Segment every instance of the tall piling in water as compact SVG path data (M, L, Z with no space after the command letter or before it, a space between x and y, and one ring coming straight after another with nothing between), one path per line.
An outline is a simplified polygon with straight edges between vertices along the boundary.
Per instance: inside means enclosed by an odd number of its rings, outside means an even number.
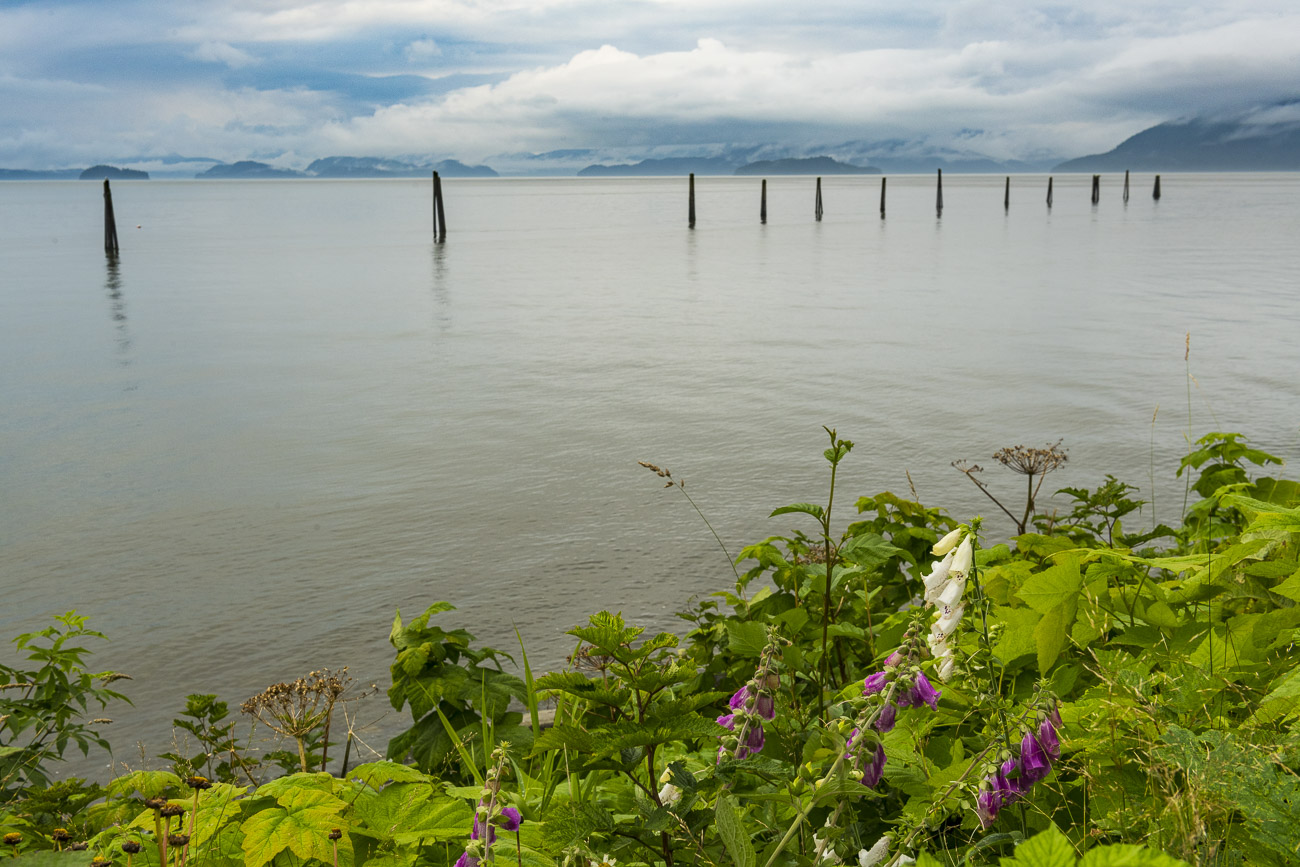
M1122 198L1123 202L1127 204L1130 197L1130 171L1126 169L1125 174Z
M942 169L937 169L937 183L936 206L937 217L941 217L944 204L943 201L942 176Z
M1160 176L1156 175L1154 180L1153 199L1157 201L1161 198L1161 191Z
M823 215L823 205L821 183L821 177L817 177L816 182L815 207L814 211L815 221L821 222Z
M767 179L762 179L761 184L760 215L760 224L766 224L767 220Z
M1053 202L1053 178L1049 175L1046 198L1046 203L1049 210L1051 209Z
M110 256L116 256L119 252L119 245L109 180L105 178L103 187L104 209L104 245L105 253Z
M1093 175L1092 182L1091 203L1096 206L1099 203L1100 191L1100 175Z
M1008 175L1006 178L1004 194L1004 211L1009 211L1010 178Z
M885 219L886 211L886 185L887 177L882 176L880 199L880 216L882 220Z
M438 172L434 170L432 179L433 185L433 224L435 240L440 242L445 241L446 233L446 227L445 210L440 176Z
M690 172L689 177L688 208L688 228L692 229L695 227L696 219L695 196L695 174Z

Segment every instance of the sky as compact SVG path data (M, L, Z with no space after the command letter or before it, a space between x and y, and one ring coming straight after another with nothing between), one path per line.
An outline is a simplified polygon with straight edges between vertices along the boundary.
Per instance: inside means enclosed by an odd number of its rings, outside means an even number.
M855 152L874 142L909 151L962 153L1000 160L1062 159L1109 150L1125 138L1162 121L1237 112L1300 97L1300 5L1293 0L1099 0L1085 4L1020 0L813 0L348 0L0 0L0 168L48 169L108 162L156 170L195 161L253 159L292 169L331 154L459 161L508 169L723 153L749 147L757 157Z

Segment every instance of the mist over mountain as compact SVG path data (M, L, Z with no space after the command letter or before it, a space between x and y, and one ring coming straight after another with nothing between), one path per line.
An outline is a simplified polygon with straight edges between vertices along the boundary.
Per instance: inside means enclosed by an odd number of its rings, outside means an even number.
M1250 110L1232 117L1206 117L1163 123L1140 132L1106 153L1086 156L1060 163L1053 170L1066 171L1288 171L1300 170L1300 98Z

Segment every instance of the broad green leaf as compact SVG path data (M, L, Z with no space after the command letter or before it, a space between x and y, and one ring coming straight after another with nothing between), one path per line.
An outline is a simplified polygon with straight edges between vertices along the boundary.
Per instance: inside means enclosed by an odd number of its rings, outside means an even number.
M1046 675L1069 641L1070 629L1075 617L1077 604L1077 596L1063 601L1045 614L1034 629L1039 674Z
M179 789L182 781L176 774L166 771L137 771L112 780L106 788L110 794L120 796L129 795L135 792L145 799L161 796L168 788Z
M300 787L286 790L279 799L279 805L256 812L244 821L241 827L244 837L242 846L247 867L260 867L271 862L280 852L287 850L302 859L312 858L331 863L333 856L333 846L328 837L330 830L346 824L337 816L344 804L332 795L317 789ZM346 833L338 843L340 858L351 860L351 843Z
M1013 857L1000 859L1002 867L1075 867L1076 859L1075 850L1061 831L1053 824L1048 828L1017 846Z
M259 787L255 794L260 797L272 797L281 803L286 798L294 798L302 791L319 791L330 795L340 807L344 804L332 795L337 779L330 773L321 772L317 773L296 773L277 778Z
M1078 557L1073 556L1063 556L1057 564L1043 571L1030 576L1015 594L1030 607L1042 614L1046 614L1068 600L1076 599L1083 585L1083 580Z
M842 544L839 550L841 558L866 570L872 570L896 556L909 560L913 559L909 553L891 544L877 533L867 532L851 537Z
M1079 867L1187 867L1185 862L1157 851L1153 851L1141 846L1125 844L1115 844L1095 848L1086 853L1079 863Z
M347 779L359 781L377 790L383 788L388 782L408 782L427 781L429 778L418 770L408 765L386 760L382 760L356 766L348 771Z
M767 627L761 622L728 620L726 624L729 649L740 656L759 657L767 642Z
M1036 654L1037 650L1036 630L1041 618L1037 612L1028 608L995 608L993 612L996 619L1007 625L994 648L994 653L1008 665L1024 657Z
M784 514L797 513L804 513L812 516L820 521L824 515L824 510L820 505L805 503L797 503L777 508L771 512L769 517L773 517Z
M747 829L742 825L735 806L728 795L724 794L718 797L715 814L717 828L735 867L756 867L756 854L750 841Z

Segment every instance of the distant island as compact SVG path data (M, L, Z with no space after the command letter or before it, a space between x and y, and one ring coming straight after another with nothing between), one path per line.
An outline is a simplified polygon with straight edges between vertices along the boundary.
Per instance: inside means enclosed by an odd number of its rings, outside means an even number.
M101 180L105 179L118 180L149 180L148 172L100 164L83 170L78 177L82 180Z
M303 171L277 168L265 163L254 161L241 161L230 164L218 164L195 176L201 179L335 178L386 178L429 177L434 170L447 177L498 177L498 172L486 166L469 166L454 160L444 160L431 165L419 165L384 158L336 156L315 160Z
M673 158L646 159L634 164L590 165L578 171L577 177L613 177L678 176L692 173L702 175L732 175L737 167L737 163L722 157L677 157Z
M828 156L808 158L792 158L758 161L736 168L734 175L824 175L847 174L881 174L881 169L874 167L862 167L840 162Z

